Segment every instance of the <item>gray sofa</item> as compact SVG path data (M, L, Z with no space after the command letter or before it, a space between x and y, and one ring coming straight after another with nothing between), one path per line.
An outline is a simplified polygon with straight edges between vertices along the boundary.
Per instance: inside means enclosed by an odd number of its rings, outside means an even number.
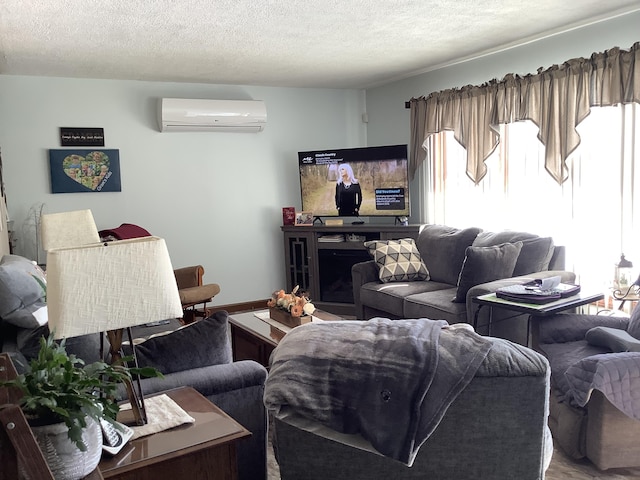
M532 233L509 231L495 232L484 232L479 228L459 229L442 225L424 225L415 243L420 258L428 270L428 279L381 282L379 266L375 260L359 263L352 267L352 280L357 319L367 319L379 316L391 318L419 318L442 319L451 324L465 322L473 325L478 305L472 302L474 297L493 292L501 286L526 282L538 278L560 275L564 283L574 283L575 274L565 271L565 247L555 245L550 237L540 237ZM527 345L527 316L496 308L492 318L492 335ZM485 308L478 317L477 331L482 334L488 334L489 315ZM387 243L382 241L369 246L371 251L377 246Z
M256 362L246 360L233 363L228 328L228 313L220 310L210 317L162 336L150 338L136 348L140 366L152 366L164 373L164 378L146 378L141 381L143 392L147 394L190 385L250 431L252 436L238 443L238 463L239 479L244 480L266 479L267 416L262 400L267 373L266 369ZM9 353L19 372L27 368L27 361L37 354L39 338L49 333L47 325L43 322L44 292L33 276L39 274L31 262L16 255L3 256L0 262L0 351ZM66 339L67 350L88 362L99 360L99 335L87 335ZM123 388L118 395L124 399L125 393Z
M297 338L286 336L285 341L299 343L302 354L295 355L295 346L281 344L273 351L271 372L265 388L265 402L274 416L274 448L282 480L363 480L383 478L396 479L467 480L542 479L551 459L552 443L547 424L549 384L549 365L543 356L530 349L503 339L480 337L491 347L464 388L453 399L430 435L420 444L422 436L417 435L411 447L418 450L412 465L373 448L377 441L387 447L390 430L405 431L395 427L408 417L414 418L414 408L404 409L403 383L393 372L408 372L405 377L426 375L423 369L407 369L397 353L426 344L422 334L405 337L406 348L402 348L402 340L392 339L392 359L387 355L386 338L374 342L373 352L383 350L385 362L378 364L376 354L371 354L365 368L374 370L371 389L363 388L368 394L351 394L348 378L342 383L343 389L333 388L342 382L332 373L330 393L334 401L328 403L317 392L327 391L326 380L315 374L328 362L331 372L339 372L342 366L348 369L358 355L346 353L357 349L364 356L370 350L362 343L371 336L352 334L343 342L346 352L332 356L337 341L332 335L326 351L315 343L327 337L320 332L305 333L309 329L351 328L346 323L367 325L371 322L328 322L315 328L309 324L295 329ZM425 422L431 422L429 400L417 401L418 420L408 432L422 431ZM310 395L324 406L316 415L305 398ZM333 421L325 415L326 410L339 408L341 414ZM431 388L438 390L442 377L435 376ZM440 336L438 349L423 348L430 351L442 351L444 343ZM461 339L455 338L448 345L454 345ZM314 349L304 349L310 341ZM431 401L440 401L437 394Z
M551 369L551 391L549 423L556 443L570 456L577 459L586 457L601 469L636 467L640 466L640 354L640 308L636 307L630 318L602 315L561 314L538 318L540 333L538 349L548 358Z

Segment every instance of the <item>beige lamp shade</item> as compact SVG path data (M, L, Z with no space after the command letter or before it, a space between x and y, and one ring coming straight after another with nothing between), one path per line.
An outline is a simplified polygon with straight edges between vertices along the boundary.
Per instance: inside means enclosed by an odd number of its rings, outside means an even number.
M69 247L96 243L100 241L100 237L91 210L87 210L74 211L50 214L43 214L40 221L42 244L42 248L47 251L59 248Z
M49 250L47 262L47 298L49 325L56 338L71 337L140 325L154 321L182 317L182 309L172 265L164 239L156 237L140 238Z

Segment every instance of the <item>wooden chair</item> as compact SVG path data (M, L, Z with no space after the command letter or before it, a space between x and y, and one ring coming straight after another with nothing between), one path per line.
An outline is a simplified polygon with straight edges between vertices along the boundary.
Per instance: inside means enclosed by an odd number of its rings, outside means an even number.
M211 312L207 308L207 303L212 301L213 297L220 292L220 286L217 284L207 284L203 285L204 268L200 265L196 265L175 269L174 273L176 280L183 309L183 323L187 324L192 322L198 317L206 318ZM199 305L202 305L202 309L195 308Z

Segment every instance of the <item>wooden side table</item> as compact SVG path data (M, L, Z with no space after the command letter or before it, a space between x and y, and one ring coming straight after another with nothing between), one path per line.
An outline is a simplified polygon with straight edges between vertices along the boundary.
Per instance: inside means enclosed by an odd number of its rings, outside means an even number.
M116 455L112 457L104 456L99 465L100 471L104 479L132 480L194 479L213 480L237 480L236 442L252 434L190 386L163 392L195 419L195 423L182 425L162 432L132 440Z
M274 334L272 326L264 319L269 317L268 309L239 313L234 313L229 316L229 322L231 334L233 357L234 361L247 360L253 360L268 368L270 355L286 332L292 328L281 325L279 334ZM343 318L328 312L317 309L312 316L325 321L343 320Z

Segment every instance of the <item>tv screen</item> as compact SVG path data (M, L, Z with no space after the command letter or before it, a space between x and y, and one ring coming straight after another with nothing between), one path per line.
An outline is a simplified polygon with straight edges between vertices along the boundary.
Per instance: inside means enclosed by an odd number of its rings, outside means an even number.
M298 152L302 206L303 211L311 212L315 217L356 216L406 216L410 214L407 145L386 146Z

